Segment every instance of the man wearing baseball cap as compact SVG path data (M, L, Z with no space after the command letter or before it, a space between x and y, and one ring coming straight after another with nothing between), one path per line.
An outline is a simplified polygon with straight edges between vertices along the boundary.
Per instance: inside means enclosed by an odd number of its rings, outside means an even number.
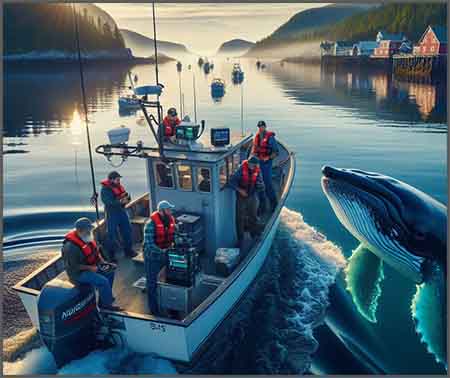
M66 234L63 244L62 251L62 255L65 268L70 281L76 285L83 284L88 284L94 286L99 292L99 308L115 311L121 311L120 307L112 305L114 300L112 292L115 264L107 263L104 259L93 237L92 232L93 226L91 221L84 217L79 219L75 223L75 229ZM105 265L110 267L105 269Z
M272 161L278 154L278 146L275 137L275 133L267 130L266 122L262 120L257 123L258 131L253 141L252 154L254 154L260 159L260 167L265 187L265 191L259 193L259 212L264 214L266 207L266 197L269 199L272 212L276 207L278 201L272 183Z
M176 223L171 211L175 206L164 200L157 204L157 210L151 214L150 219L146 224L144 228L144 258L146 277L146 284L149 308L152 314L157 314L158 310L157 293L156 289L157 283L157 275L165 264L167 260L167 249L173 246Z
M131 200L130 196L122 185L120 180L122 176L117 171L113 171L108 174L108 178L101 182L102 187L100 195L105 208L107 231L107 248L110 255L111 261L116 262L115 254L118 244L119 246L118 236L118 232L120 232L124 243L124 251L126 256L130 257L134 257L138 254L133 250L132 243L132 231L130 221L127 213L125 207Z

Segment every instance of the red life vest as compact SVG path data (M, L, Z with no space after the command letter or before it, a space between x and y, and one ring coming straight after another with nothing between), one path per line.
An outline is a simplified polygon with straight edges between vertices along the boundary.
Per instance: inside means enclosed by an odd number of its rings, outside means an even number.
M127 196L128 195L125 189L121 184L117 185L113 184L109 179L106 179L102 181L101 182L102 185L111 189L116 198L121 199Z
M65 235L65 241L69 241L73 243L79 247L86 258L88 265L96 265L99 260L99 251L96 242L92 241L88 243L85 242L80 238L75 230L71 230L68 234Z
M248 162L249 161L245 160L242 163L242 174L240 184L241 187L247 190L248 190L254 187L256 183L258 175L261 169L257 166L254 168L250 178L249 171L249 167Z
M259 131L255 136L253 144L254 148L254 152L259 159L264 160L265 158L269 158L272 152L270 147L268 143L270 138L275 135L274 133L270 131L266 131L264 136L261 141L261 137Z
M169 216L170 222L169 220L169 225L166 229L160 215L158 211L156 211L151 214L151 218L155 225L155 243L159 248L164 249L169 248L174 241L175 225L175 218L171 215Z
M170 137L175 135L175 127L181 123L181 121L177 116L175 120L170 120L168 116L166 116L163 120L164 131L164 135L167 137Z

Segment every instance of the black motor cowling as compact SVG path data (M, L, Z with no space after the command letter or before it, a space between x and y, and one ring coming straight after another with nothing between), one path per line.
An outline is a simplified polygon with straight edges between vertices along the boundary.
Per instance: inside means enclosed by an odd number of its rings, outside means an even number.
M96 348L96 329L98 326L98 313L95 292L92 286L88 285L75 286L69 282L57 279L53 279L44 286L38 298L38 310L41 340L53 355L58 368L75 359L81 358Z

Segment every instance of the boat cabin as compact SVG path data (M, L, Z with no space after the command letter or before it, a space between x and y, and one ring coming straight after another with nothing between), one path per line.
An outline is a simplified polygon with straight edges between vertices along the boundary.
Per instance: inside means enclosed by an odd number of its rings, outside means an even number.
M230 145L226 147L213 147L209 142L205 145L200 143L189 147L168 145L165 149L165 155L168 162L164 162L157 152L148 154L146 161L147 174L150 197L150 213L156 210L158 203L163 200L169 200L175 207L174 214L196 214L201 216L203 225L205 242L204 247L204 259L206 272L211 274L214 270L214 256L218 248L236 247L237 243L236 220L236 195L234 190L226 190L228 181L230 177L248 155L252 140L251 136L242 137L238 136L231 136Z

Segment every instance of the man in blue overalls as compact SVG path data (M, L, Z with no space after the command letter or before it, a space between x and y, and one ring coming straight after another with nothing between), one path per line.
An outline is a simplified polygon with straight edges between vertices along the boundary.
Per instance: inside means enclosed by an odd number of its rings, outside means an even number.
M272 161L278 154L278 146L275 137L275 133L267 130L265 121L259 121L257 125L258 131L254 139L251 153L259 158L260 161L259 166L262 174L265 187L265 191L259 192L259 202L260 200L259 211L261 214L265 212L266 208L266 202L265 197L267 196L270 202L272 212L276 207L278 202L272 183Z
M108 176L108 178L102 181L101 196L102 201L105 207L107 230L107 247L112 262L117 262L115 255L118 239L118 234L120 231L124 244L124 251L126 256L131 257L137 256L137 253L133 250L132 243L132 231L130 221L127 213L125 207L130 201L130 196L125 190L120 181L121 176L117 171L112 171Z

